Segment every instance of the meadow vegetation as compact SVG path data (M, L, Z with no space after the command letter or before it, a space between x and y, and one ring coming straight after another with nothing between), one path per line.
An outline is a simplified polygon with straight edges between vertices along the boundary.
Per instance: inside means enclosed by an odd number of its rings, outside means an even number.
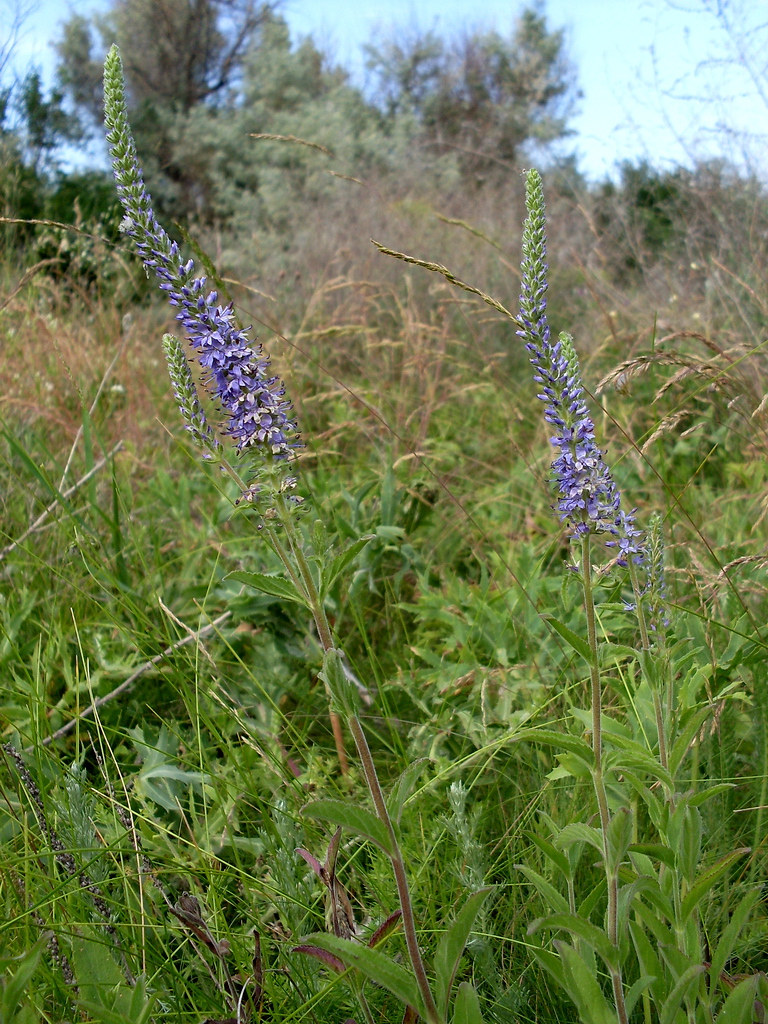
M635 917L621 947L626 987L636 986L632 1022L765 1022L768 765L768 460L768 197L763 183L720 161L669 171L627 163L615 183L589 184L555 146L566 130L574 83L558 36L531 10L511 41L481 34L452 44L433 37L370 46L377 97L363 95L308 41L292 48L284 23L269 10L242 5L253 22L226 100L210 100L215 67L208 66L187 106L134 90L137 141L162 220L254 328L286 385L305 446L298 457L298 490L308 506L296 526L320 562L351 552L325 590L324 611L362 693L359 715L385 791L418 762L398 791L399 837L426 963L469 894L492 887L473 920L456 978L473 984L485 1022L612 1021L611 971L590 952L593 932L569 933L598 990L592 1010L553 984L559 932L530 926L564 904L598 929L606 912L606 857L580 827L600 825L592 779L578 752L592 741L589 661L576 640L589 630L569 531L552 510L551 447L524 341L508 316L438 273L385 255L369 241L442 267L518 316L527 165L541 157L547 202L549 323L573 335L597 436L623 497L644 531L658 512L665 544L670 728L678 738L675 788L625 766L609 783L612 821L626 805L632 824L614 870ZM199 458L175 406L160 338L179 327L125 236L110 174L57 172L54 148L100 113L101 97L87 77L91 26L73 17L62 40L62 94L45 97L27 80L25 115L0 132L0 444L4 481L0 513L0 901L0 1023L170 1021L360 1022L356 971L295 950L305 936L331 931L345 892L360 938L391 928L381 948L407 967L396 882L382 848L305 811L316 800L370 806L349 732L344 773L330 716L323 645L309 610L286 589L282 566L235 482ZM606 741L657 745L645 663L626 653L640 644L627 576L616 564L595 582ZM412 1021L394 982L365 986L372 1021ZM100 38L127 40L139 5L122 2ZM655 809L684 807L675 847ZM474 1004L461 988L452 1021L475 1024ZM691 903L684 923L663 919L672 897ZM661 896L643 899L637 879L657 872ZM644 959L643 928L665 953ZM231 573L276 578L254 590ZM596 538L593 561L616 559ZM329 855L334 883L320 877ZM571 845L555 842L572 825Z

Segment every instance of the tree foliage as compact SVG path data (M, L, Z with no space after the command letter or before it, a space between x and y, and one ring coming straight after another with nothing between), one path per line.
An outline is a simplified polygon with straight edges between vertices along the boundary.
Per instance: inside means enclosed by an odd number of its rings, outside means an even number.
M413 34L409 40L397 35L367 48L368 68L376 77L378 99L390 118L407 111L415 115L426 138L438 147L460 152L464 168L470 171L488 173L492 167L516 162L527 142L550 143L568 134L568 120L577 97L572 69L566 57L562 30L550 30L540 7L524 9L508 39L495 31L466 33L450 42L432 32Z

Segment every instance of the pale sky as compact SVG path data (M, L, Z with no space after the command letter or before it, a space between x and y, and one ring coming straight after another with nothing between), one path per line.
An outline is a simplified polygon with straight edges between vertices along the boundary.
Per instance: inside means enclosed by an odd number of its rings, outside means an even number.
M741 160L745 148L755 170L765 176L768 123L768 0L731 0L724 6L732 21L731 31L705 10L717 6L710 0L548 0L545 6L550 28L564 28L583 94L571 148L578 153L581 169L594 180L612 172L620 160L646 157L661 167L690 162L693 153L722 153L728 145L732 159ZM450 31L463 27L494 27L503 33L509 33L520 5L510 0L363 0L284 0L282 10L294 35L311 34L359 77L363 74L360 48L374 30L399 26ZM50 81L54 60L49 43L72 6L62 0L38 0L17 50L16 69L36 63ZM107 0L80 0L75 7L81 13L104 8ZM10 0L0 0L0 27L7 23ZM743 132L754 137L745 147Z

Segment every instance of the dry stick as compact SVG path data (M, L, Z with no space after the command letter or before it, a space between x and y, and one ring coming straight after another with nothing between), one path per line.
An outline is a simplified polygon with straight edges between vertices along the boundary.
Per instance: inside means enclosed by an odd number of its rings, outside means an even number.
M81 720L93 714L110 701L131 689L134 684L140 677L173 652L212 633L230 617L232 613L227 611L198 631L181 639L139 667L130 677L108 694L96 700L79 714L49 736L41 740L44 747L70 733Z
M32 534L41 528L47 518L56 508L62 499L68 499L106 465L109 460L123 448L123 442L119 441L110 451L107 455L98 462L79 480L53 501L29 527L22 535L0 551L0 561L4 560L13 550L19 546Z

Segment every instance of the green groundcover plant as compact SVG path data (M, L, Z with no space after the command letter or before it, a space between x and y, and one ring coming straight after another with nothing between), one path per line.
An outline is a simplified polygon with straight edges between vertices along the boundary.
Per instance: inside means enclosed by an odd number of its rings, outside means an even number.
M731 783L700 784L691 768L692 751L715 710L714 700L704 696L695 640L678 634L666 599L662 517L651 513L646 529L622 502L588 409L574 342L566 333L553 340L546 314L547 274L544 203L541 177L528 171L519 312L513 314L487 295L482 297L507 316L527 349L555 454L551 469L555 513L572 538L566 584L580 588L587 635L580 635L554 616L546 616L550 629L587 668L587 705L571 707L574 729L542 727L522 721L506 740L556 751L556 777L590 784L590 805L584 819L563 824L542 811L527 835L533 857L516 870L548 912L526 924L528 953L563 992L583 1023L744 1024L764 1020L768 985L759 971L736 977L727 970L762 895L754 877L732 898L730 915L717 930L706 928L700 909L751 852L744 846L713 859L708 853L701 808L727 790ZM487 1017L477 988L461 965L496 893L482 884L441 924L436 939L421 932L401 830L403 811L429 762L416 759L385 793L359 712L368 692L349 668L344 637L335 634L327 612L327 595L372 540L364 534L339 552L320 543L307 525L312 498L300 496L295 462L302 444L292 406L260 345L241 327L211 264L201 277L155 218L127 121L120 55L113 47L105 64L105 108L114 172L124 213L122 228L176 310L181 337L165 334L163 345L177 402L187 430L207 462L217 466L237 485L236 509L283 566L280 573L233 572L229 577L266 596L299 605L310 613L323 654L322 678L341 774L349 781L348 799L311 799L302 816L328 826L331 838L323 861L301 846L296 852L327 892L327 930L294 937L295 962L308 958L348 984L365 1024L380 1020L370 992L383 989L402 1005L403 1022L479 1024ZM20 750L8 743L5 750L26 793L51 856L79 883L92 904L91 936L100 928L114 939L112 955L103 954L96 969L115 975L108 1001L79 978L79 1010L107 1022L164 1019L148 980L116 968L123 954L97 874L67 849L46 817L37 783ZM399 906L363 939L337 869L337 857L344 832L380 850L391 867ZM213 937L196 898L186 893L171 912L221 963L230 1022L270 1019L260 1000L263 979L258 954L250 976L227 970L228 944ZM0 994L0 1021L24 1023L23 993L45 949L74 986L72 968L55 935L46 932L21 962L10 963ZM637 646L608 642L599 629L597 600L608 589L625 595L621 614L636 617ZM437 272L464 288L445 267L384 251ZM406 957L391 945L392 935L403 932ZM731 696L730 684L715 695L720 703ZM86 959L82 939L75 967ZM355 788L359 770L368 792ZM585 896L583 878L594 879Z

